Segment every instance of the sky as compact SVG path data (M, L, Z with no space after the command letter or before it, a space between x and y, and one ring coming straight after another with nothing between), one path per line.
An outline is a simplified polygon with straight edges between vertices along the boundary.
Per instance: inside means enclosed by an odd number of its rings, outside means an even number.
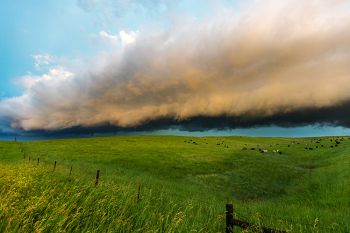
M19 131L60 131L77 127L95 128L106 125L120 129L133 129L162 130L175 126L182 130L205 132L230 132L234 129L243 129L242 134L259 126L259 132L280 135L281 127L292 135L299 131L301 135L347 134L350 126L350 31L350 2L345 0L320 1L262 0L185 0L179 1L157 0L81 0L46 1L40 0L3 0L0 5L0 132Z
M201 0L192 0L178 1L175 5L174 1L150 0L133 1L129 0L64 0L60 1L28 0L5 0L1 2L0 14L0 28L2 32L0 39L0 78L0 97L5 98L20 95L24 89L15 81L27 74L42 74L47 67L36 66L37 62L36 56L54 57L56 59L83 59L101 54L110 48L108 43L119 37L120 32L136 32L144 29L163 30L170 26L171 22L175 20L176 14L181 13L181 17L200 18L210 14L210 7L227 5L234 6L234 1L214 1L203 4Z

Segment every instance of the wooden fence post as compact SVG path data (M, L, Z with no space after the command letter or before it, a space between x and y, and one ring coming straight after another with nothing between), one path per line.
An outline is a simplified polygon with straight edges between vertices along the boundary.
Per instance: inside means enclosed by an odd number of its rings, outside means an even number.
M72 171L72 167L71 165L70 170L69 176L71 176Z
M233 204L226 204L226 233L233 233Z
M140 200L140 194L141 190L141 186L139 183L138 187L137 200L137 204Z
M100 170L97 170L95 184L95 186L97 186L99 182Z
M53 170L55 171L57 163L57 161L54 161L54 169Z

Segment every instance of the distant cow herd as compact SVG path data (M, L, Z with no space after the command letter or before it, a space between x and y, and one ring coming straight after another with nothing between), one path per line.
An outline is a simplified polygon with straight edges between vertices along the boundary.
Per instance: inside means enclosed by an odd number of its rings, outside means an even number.
M327 148L325 147L333 148L337 147L344 141L345 137L336 137L332 138L321 138L313 139L305 141L304 139L291 141L290 143L285 146L290 147L293 145L300 145L301 143L305 143L305 150L313 150L321 148ZM270 152L274 154L282 154L281 148L277 149L271 149L269 150L265 148L260 148L259 144L255 147L252 147L248 148L248 144L244 144L244 146L240 149L244 151L248 150L257 151L261 153L268 153ZM218 146L222 146L225 148L229 148L229 146L223 141L221 140L216 142L217 147ZM184 140L185 143L188 143L194 145L198 145L198 143L192 139L188 139L190 140ZM270 144L269 147L275 147L279 146L278 142L277 144ZM208 143L205 138L204 140L204 144L208 144Z

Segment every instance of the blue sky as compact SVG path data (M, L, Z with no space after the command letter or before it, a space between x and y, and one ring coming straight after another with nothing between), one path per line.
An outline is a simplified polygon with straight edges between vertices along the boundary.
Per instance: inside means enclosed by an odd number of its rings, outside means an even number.
M43 71L35 68L33 56L40 54L47 54L58 57L71 58L93 56L101 52L101 46L96 45L94 38L101 31L105 31L111 34L115 34L122 30L131 31L146 30L150 28L167 28L170 21L175 20L175 16L199 18L210 17L212 7L224 6L235 7L234 1L210 1L205 3L199 0L190 0L176 1L176 4L171 1L160 1L90 0L62 0L58 1L50 0L2 0L0 10L0 28L1 32L0 41L0 98L21 95L22 88L15 84L15 80L26 74L39 74Z
M1 2L0 15L0 27L2 32L0 39L0 52L0 74L1 78L0 83L0 91L6 96L20 95L21 89L13 80L25 74L38 72L34 66L33 55L46 53L58 56L77 56L93 52L93 47L89 45L89 34L94 32L97 29L90 16L82 10L72 1L67 0L59 1L20 0L16 1L5 0Z
M91 36L98 34L102 30L115 33L124 28L138 29L139 20L134 17L129 18L129 15L117 16L113 17L109 16L102 17L104 13L104 9L82 9L76 1L69 0L55 1L51 0L47 1L41 0L6 0L1 2L0 13L0 28L1 32L0 43L0 93L2 93L2 97L7 97L21 94L21 87L15 84L14 80L22 75L39 73L40 71L35 68L33 56L37 54L48 54L60 57L69 57L94 56L98 51Z

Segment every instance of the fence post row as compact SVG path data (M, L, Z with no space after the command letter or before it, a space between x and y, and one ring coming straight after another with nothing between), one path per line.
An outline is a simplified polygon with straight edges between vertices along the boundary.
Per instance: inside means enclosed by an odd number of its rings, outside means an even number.
M257 226L248 222L243 221L236 219L233 218L233 204L226 204L226 233L234 233L234 225L238 226L244 229L246 229L252 227L257 227ZM286 231L278 230L265 227L260 227L260 230L265 233L286 233ZM97 170L96 175L95 186L97 186L99 182L100 172L100 170ZM140 200L141 185L139 183L138 187L137 198L137 202L141 201ZM57 161L54 161L54 166L53 171L56 171ZM23 154L25 159L25 152L23 148L21 147L21 151ZM70 168L69 176L71 176L72 170L72 165ZM39 166L40 159L41 158L37 158L37 163ZM31 157L29 156L28 155L29 162L31 161ZM16 137L15 140L16 142Z
M226 204L226 233L234 233L234 225L236 225L244 229L246 229L252 227L256 227L256 225L243 221L236 219L233 218L233 204ZM267 233L284 233L287 231L283 231L264 227L261 227L262 232ZM100 172L100 170L97 170L96 175L95 186L97 186L99 182ZM139 183L138 187L137 198L137 202L141 201L140 200L141 185ZM57 161L54 161L54 166L53 171L56 171ZM25 159L25 152L23 148L21 146L21 151L23 155ZM70 168L69 176L71 176L72 170L72 165ZM37 158L37 163L39 166L40 159L41 158ZM28 158L30 163L31 158L30 156ZM17 141L16 137L15 139L15 143Z

